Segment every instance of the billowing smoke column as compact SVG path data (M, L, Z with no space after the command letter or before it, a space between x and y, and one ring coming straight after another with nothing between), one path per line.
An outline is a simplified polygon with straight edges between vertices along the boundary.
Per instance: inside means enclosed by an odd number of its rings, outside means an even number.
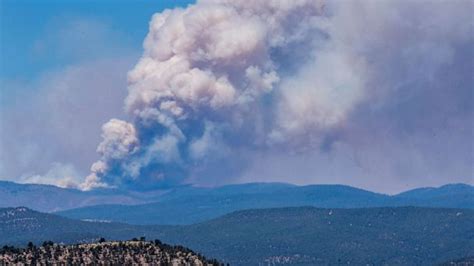
M388 44L379 42L378 37L389 39L393 25L401 21L377 21L375 15L381 11L369 4L363 6L360 2L328 3L316 0L268 1L227 0L203 0L184 9L167 10L153 16L144 45L144 54L129 76L129 94L125 101L125 108L132 122L113 119L103 126L103 141L97 149L102 158L92 165L90 174L82 185L83 189L105 186L133 186L141 189L176 185L190 179L237 175L245 166L253 150L260 150L299 153L317 149L324 145L330 135L342 128L355 108L369 98L375 86L368 86L380 76L375 73L380 66L372 63L378 59L372 52L384 55L379 50ZM382 11L397 9L391 2ZM390 20L393 13L382 13Z

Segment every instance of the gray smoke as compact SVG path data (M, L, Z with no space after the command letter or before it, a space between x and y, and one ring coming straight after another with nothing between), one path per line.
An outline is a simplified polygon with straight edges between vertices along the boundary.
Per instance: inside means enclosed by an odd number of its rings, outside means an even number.
M456 50L461 45L472 47L473 30L472 1L437 2L376 1L328 2L311 0L285 1L203 0L184 9L167 10L153 16L144 45L144 52L134 69L129 72L129 92L125 102L125 109L130 118L130 122L113 119L103 126L102 141L97 150L102 158L92 165L90 174L82 185L83 189L105 186L125 186L141 189L176 185L185 182L199 183L206 179L232 179L244 174L256 159L255 155L306 156L332 152L334 145L356 147L361 143L356 136L365 127L364 118L380 109L383 114L404 97L419 93L428 96L442 83L440 70L455 63ZM472 106L460 111L472 115ZM418 116L413 110L408 110L407 117ZM382 122L390 118L380 116ZM401 107L395 112L404 112ZM401 126L394 130L405 129Z

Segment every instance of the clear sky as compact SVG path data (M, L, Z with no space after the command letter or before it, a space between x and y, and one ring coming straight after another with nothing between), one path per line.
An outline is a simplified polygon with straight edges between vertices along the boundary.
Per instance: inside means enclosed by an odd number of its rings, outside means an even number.
M74 1L0 0L0 179L76 187L116 186L136 190L160 188L185 183L208 185L261 181L274 181L300 184L323 183L341 183L384 192L395 192L415 187L461 182L474 184L473 60L474 44L472 1L360 1L356 3L341 1L326 2L310 0L297 2L204 0L195 5L192 1L130 0Z
M114 1L110 0L97 1L87 0L83 1L77 0L44 0L40 1L30 0L1 0L1 46L2 66L0 75L2 79L32 79L49 70L63 67L68 64L87 59L91 56L97 56L108 49L103 48L96 52L91 48L85 47L87 53L76 54L74 57L70 54L63 54L55 49L68 49L64 47L40 47L47 42L52 42L48 38L60 38L58 31L64 30L64 25L78 20L97 24L90 27L103 27L107 30L121 35L120 45L134 50L140 55L142 42L148 31L147 26L152 15L164 9L184 6L195 1L177 0L164 1L142 0L133 1L121 0ZM87 39L94 29L84 28L82 32L75 32L76 40L93 41ZM74 52L78 47L72 47L70 53ZM88 43L75 45L88 45Z

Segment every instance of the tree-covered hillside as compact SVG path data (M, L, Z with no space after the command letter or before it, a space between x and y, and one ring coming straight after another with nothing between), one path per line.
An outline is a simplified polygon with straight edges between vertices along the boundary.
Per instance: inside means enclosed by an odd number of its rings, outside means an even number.
M233 265L252 265L274 263L287 263L303 265L327 264L378 265L431 265L461 258L474 257L474 211L465 209L443 209L410 207L347 209L320 209L312 207L299 207L297 208L259 209L235 212L216 219L193 225L179 226L142 226L113 223L77 221L54 215L35 212L24 208L0 209L0 245L25 245L30 241L40 244L45 240L72 243L96 241L102 237L113 240L124 240L143 235L148 239L159 239L166 243L183 245L205 255Z
M338 265L342 264L361 265L431 265L458 258L474 256L474 210L419 208L413 207L355 209L319 209L310 207L239 211L208 222L187 226L171 228L162 232L158 237L170 243L180 243L232 264L245 265L288 262L309 265Z

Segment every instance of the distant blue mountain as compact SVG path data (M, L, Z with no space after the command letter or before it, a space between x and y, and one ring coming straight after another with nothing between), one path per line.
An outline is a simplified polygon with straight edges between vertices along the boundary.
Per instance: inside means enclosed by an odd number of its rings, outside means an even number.
M474 187L466 184L449 184L436 188L421 188L407 191L394 196L393 199L394 205L411 205L415 206L438 207L465 208L474 208Z
M234 185L215 188L202 188L186 187L173 190L160 197L158 202L129 206L113 204L93 206L62 211L56 214L76 219L103 220L136 224L161 224L165 225L190 224L204 221L235 211L247 209L310 206L325 208L360 208L394 206L408 206L431 207L460 208L474 209L474 187L462 184L448 185L437 188L416 189L392 196L377 193L342 185L319 185L299 186L276 183L255 183L251 184Z
M129 192L112 189L102 189L85 192L75 189L62 188L50 185L28 184L21 184L5 181L0 181L0 208L5 207L10 207L25 206L32 209L47 212L56 211L86 206L101 204L137 204L155 201L160 196L158 191L151 195L142 193Z
M103 189L84 192L79 190L61 188L49 185L25 184L19 184L11 182L0 181L0 207L8 207L25 206L32 209L45 212L55 212L66 217L81 219L106 220L136 224L190 224L207 220L235 211L246 209L263 208L309 206L328 208L352 208L396 206L444 207L449 208L467 208L474 209L474 187L466 184L451 184L436 188L419 188L391 196L342 185L317 185L299 186L282 183L256 183L229 185L213 188L186 186L177 187L172 189L142 192L125 191L114 189Z

